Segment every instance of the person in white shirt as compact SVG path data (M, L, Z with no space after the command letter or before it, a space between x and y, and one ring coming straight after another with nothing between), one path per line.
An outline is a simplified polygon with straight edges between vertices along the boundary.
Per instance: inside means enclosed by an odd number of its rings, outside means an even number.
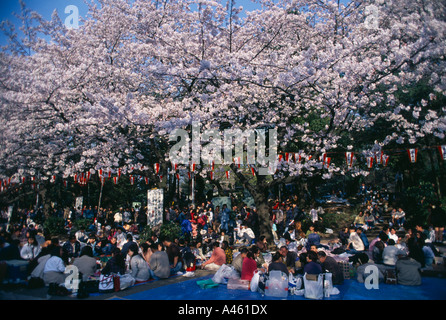
M126 234L124 233L122 228L118 228L116 233L115 236L117 240L117 244L116 244L118 248L122 249L123 245L125 244L127 240L126 238Z
M82 228L75 233L75 235L76 239L80 242L84 244L86 243L88 239L88 235L86 234L84 229Z
M350 228L350 236L349 236L347 248L349 248L348 252L352 252L352 253L365 250L365 247L363 242L360 237L356 232L355 228Z
M27 243L23 246L20 252L21 258L25 260L30 261L34 260L40 253L41 251L41 247L34 236L29 236L28 239Z
M114 222L115 226L118 226L122 224L123 219L122 208L120 208L120 211L116 212L114 216Z
M255 235L251 228L250 228L245 224L247 223L242 223L242 225L241 225L237 235L242 241L245 241L250 244L255 238Z
M64 263L61 257L61 253L62 249L60 246L53 246L50 250L50 258L46 261L45 266L43 272L43 279L45 284L48 285L51 283L64 284L67 274L64 273L66 268Z
M391 226L390 231L388 235L389 239L395 240L393 241L396 243L398 243L398 235L396 234L396 230L393 226L392 228Z

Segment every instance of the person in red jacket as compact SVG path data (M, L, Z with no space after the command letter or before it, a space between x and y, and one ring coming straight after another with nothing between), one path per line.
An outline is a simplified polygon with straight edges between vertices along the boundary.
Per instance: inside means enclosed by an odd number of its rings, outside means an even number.
M242 268L241 276L241 280L247 280L251 281L252 278L254 274L254 271L257 270L257 264L255 258L256 258L254 253L250 250L247 254L243 261Z

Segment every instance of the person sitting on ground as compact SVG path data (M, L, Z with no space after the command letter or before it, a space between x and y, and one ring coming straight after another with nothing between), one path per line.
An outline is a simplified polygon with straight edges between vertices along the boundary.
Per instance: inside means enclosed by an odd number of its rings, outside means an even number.
M258 247L255 245L253 245L248 249L254 253L255 258L257 265L258 268L262 268L267 269L267 263L266 263L263 255L260 251Z
M128 254L129 247L136 243L133 238L133 235L131 233L127 233L126 236L126 241L123 245L121 249L122 254L125 256Z
M88 239L88 235L86 234L85 229L84 227L80 227L80 228L75 234L76 239L83 244L85 244L86 243Z
M226 263L226 255L224 251L220 246L219 242L217 241L213 243L213 248L211 256L208 260L204 262L201 266L202 269L217 271L222 265Z
M357 265L356 267L357 281L361 283L364 283L365 279L370 275L369 266L374 266L377 268L378 272L378 279L379 283L383 283L385 280L386 271L386 267L369 261L369 258L367 254L363 252L364 253L359 253L357 256ZM368 271L366 274L366 270Z
M432 267L432 263L433 264L435 259L435 255L433 251L426 241L421 237L419 241L424 255L424 263L425 267Z
M243 222L240 227L239 232L238 230L237 236L241 241L242 243L251 244L254 239L255 239L255 235L252 229L248 227L247 223L245 222Z
M387 246L383 249L382 256L382 261L385 266L391 267L395 267L396 262L398 257L398 254L400 250L395 246L395 242L392 238L387 241Z
M383 252L386 246L388 239L387 235L383 232L381 232L379 236L379 241L375 242L373 247L372 256L373 261L377 264L383 264Z
M225 251L226 258L226 262L227 264L231 264L233 259L233 253L232 249L229 245L228 240L227 242L226 240L222 242L221 246L224 251Z
M341 230L340 229L339 235L339 239L342 245L343 246L347 246L348 242L349 234L349 229L350 228L346 227Z
M30 236L28 237L27 242L21 249L20 254L22 259L26 260L29 262L33 261L39 254L41 251L41 247L38 243L35 237L36 236Z
M257 270L257 264L255 258L255 254L256 255L253 251L249 250L246 256L243 261L242 268L241 276L241 280L246 280L251 281L255 271Z
M139 248L136 243L132 243L128 249L128 255L130 256L129 267L129 273L135 280L135 284L141 283L146 281L150 279L149 265L139 253Z
M290 273L294 274L296 271L296 262L298 259L297 253L294 251L290 251L286 246L282 246L279 250L282 256L282 258Z
M426 262L423 250L424 240L424 235L418 231L417 231L408 239L407 243L409 254L407 255L420 263L422 268L426 267L425 266L425 262Z
M368 250L369 248L369 242L367 237L362 228L356 228L356 233L358 234L364 245L364 250Z
M361 210L358 215L355 217L354 222L353 221L355 227L357 228L361 227L365 225L365 217L363 212Z
M21 258L27 261L28 261L27 272L27 274L30 274L32 270L36 267L38 263L37 259L39 256L42 250L40 245L37 241L34 235L30 235L26 244L21 248L20 253Z
M410 257L405 255L401 252L395 265L395 270L397 278L397 283L403 285L416 286L421 285L422 281L421 276L421 267L422 267L420 263L414 259Z
M307 259L308 263L304 265L304 273L315 275L317 275L323 272L322 269L321 265L317 262L318 260L318 254L313 251L309 251L307 255Z
M140 244L140 252L142 256L147 263L149 263L151 254L153 253L151 249L150 248L150 244L146 242Z
M162 250L161 244L157 243L153 243L150 245L150 249L152 252L149 263L149 271L152 278L156 280L169 278L170 274L170 267L169 258L166 252Z
M365 223L367 227L368 230L370 230L374 228L376 220L374 216L369 212L366 212L365 217Z
M272 262L268 265L268 273L274 270L278 270L284 272L288 277L289 273L288 269L283 261L282 256L282 254L278 251L276 251L272 258Z
M363 242L357 232L356 233L357 229L358 228L352 227L350 229L350 234L349 236L347 248L348 248L347 252L351 254L353 254L364 251L365 247Z
M81 248L81 243L76 239L75 235L70 235L68 241L65 242L62 246L62 258L65 264L69 264L73 259L79 257Z
M266 237L267 236L261 235L256 241L255 245L258 247L260 252L263 253L267 253L268 251L267 249L268 245Z
M203 253L202 247L202 243L200 242L191 242L190 246L191 250L191 251L194 255L197 262L197 264L201 264L201 262L206 260L206 258Z
M246 247L242 247L244 248L239 249L239 254L233 259L232 264L232 265L237 272L241 275L243 262L244 258L247 256L248 250Z
M337 262L333 257L329 256L328 257L324 251L319 251L317 254L323 270L325 270L328 272L332 273L332 279L333 285L339 285L343 284L344 278L343 270L341 268Z
M171 267L171 275L179 273L183 266L183 263L181 259L181 252L179 246L169 238L163 238L162 242L165 248L167 254L169 258L169 262Z
M125 274L126 270L126 267L125 258L122 254L120 249L117 247L113 250L111 258L107 261L105 267L101 270L101 274L105 275L114 274Z
M398 241L398 234L397 236L395 227L390 227L389 229L390 231L388 237L390 239L392 239L395 243L395 245Z
M82 280L87 281L89 277L94 275L97 271L98 267L97 261L93 254L93 249L89 246L84 246L81 250L81 252L80 257L74 259L73 264L73 265L77 267L80 273L82 273Z
M43 279L46 286L52 283L56 283L59 285L65 283L65 279L68 275L64 273L66 268L65 264L61 257L62 252L62 248L59 246L52 246L50 255L50 258L46 261L43 272Z
M307 241L306 245L307 251L309 251L311 246L311 245L315 245L317 248L324 247L326 247L320 244L321 239L319 233L315 230L315 226L313 225L311 225L307 233Z

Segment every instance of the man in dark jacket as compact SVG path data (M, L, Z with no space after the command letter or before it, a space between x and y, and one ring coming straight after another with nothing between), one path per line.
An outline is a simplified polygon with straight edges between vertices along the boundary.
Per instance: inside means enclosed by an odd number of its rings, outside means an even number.
M289 272L294 274L296 272L295 268L296 264L296 261L298 257L296 252L292 251L291 250L290 252L286 246L282 246L279 250L280 254L281 253L283 261L286 265Z
M336 260L332 257L325 255L327 254L323 251L319 251L317 254L323 270L325 270L331 273L332 273L332 277L333 285L339 285L343 284L344 278L343 271L340 267Z

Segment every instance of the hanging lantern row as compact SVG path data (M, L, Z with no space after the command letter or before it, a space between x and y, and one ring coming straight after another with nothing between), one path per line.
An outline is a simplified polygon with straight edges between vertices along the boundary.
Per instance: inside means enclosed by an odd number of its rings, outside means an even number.
M388 164L390 156L383 151L379 151L372 156L366 156L367 169L372 169L374 164L386 167ZM313 158L312 155L304 155L302 152L298 153L292 153L286 152L283 154L279 154L278 159L279 163L288 162L300 163L303 161L309 161ZM117 175L112 176L112 170L108 170L98 169L98 175L102 186L107 179L111 179L115 185L118 184L122 174L122 169L118 168ZM91 171L73 175L73 182L85 187L90 180L92 175ZM344 152L346 164L348 169L352 169L357 159L353 151ZM18 180L11 177L0 181L0 192L7 190L9 186L15 184ZM418 148L408 148L407 152L410 163L416 163L418 159ZM327 153L323 153L319 158L324 169L329 169L332 158L327 155ZM147 186L149 183L149 177L138 175L129 175L131 185L135 184L137 178L145 181ZM446 161L446 145L440 145L438 148L442 161ZM160 163L154 163L154 172L161 182L163 177L160 173ZM209 165L210 168L209 177L212 181L215 176L214 171L216 163L212 162ZM193 179L192 175L196 169L196 164L192 163L187 174L189 180ZM176 179L180 181L180 174L178 170L178 164L172 164L172 170L174 171ZM30 179L32 188L35 189L38 183L36 176L31 176ZM233 158L233 162L239 169L241 166L241 158ZM256 168L252 165L248 165L251 175L256 176ZM51 175L49 179L51 183L56 183L56 175ZM226 170L225 175L226 179L230 179L230 171ZM26 182L26 177L22 176L19 180L22 184ZM66 188L69 184L65 177L62 182ZM149 169L141 165L139 168L142 171ZM133 172L134 167L130 167L129 173Z

